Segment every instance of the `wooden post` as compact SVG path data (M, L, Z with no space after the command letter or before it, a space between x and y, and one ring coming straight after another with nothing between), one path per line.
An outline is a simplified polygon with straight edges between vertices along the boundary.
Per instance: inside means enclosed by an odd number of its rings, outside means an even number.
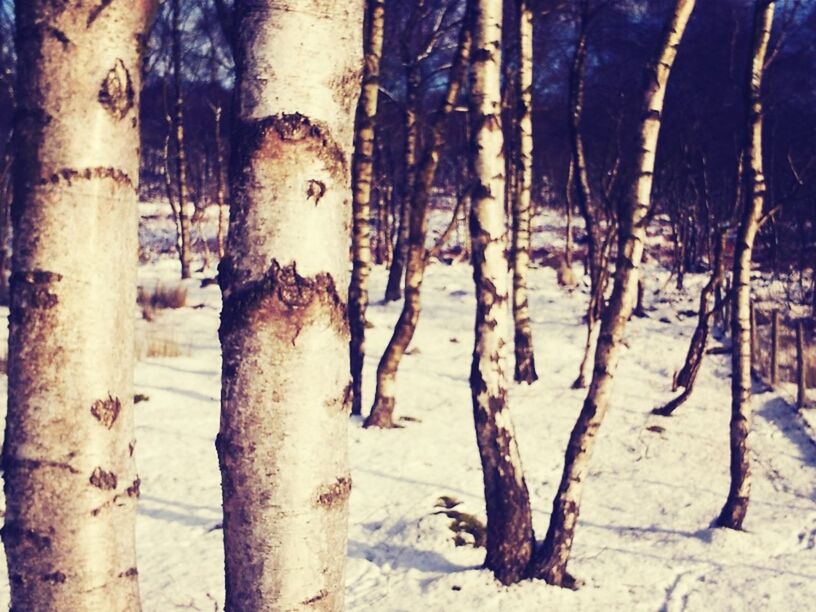
M806 382L805 353L804 330L803 321L799 320L796 329L797 351L797 384L798 388L797 397L797 409L803 409L806 404Z
M772 387L777 385L779 378L779 311L775 308L772 312L771 329L771 349L770 380Z

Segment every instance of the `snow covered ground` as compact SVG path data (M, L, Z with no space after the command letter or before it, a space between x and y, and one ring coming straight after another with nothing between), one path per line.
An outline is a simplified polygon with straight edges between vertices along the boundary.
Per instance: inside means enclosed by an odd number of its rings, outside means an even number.
M681 365L695 319L678 317L678 312L695 308L694 291L704 279L688 277L689 296L653 289L664 286L667 274L650 267L649 317L630 322L613 401L594 455L570 568L586 585L575 593L530 581L505 589L480 568L484 550L455 545L450 521L435 505L442 495L462 501L456 509L484 518L482 484L468 389L474 303L470 266L433 264L423 287L423 315L410 353L400 366L397 413L405 427L390 431L362 430L360 420L350 421L349 436L353 482L347 573L347 610L459 610L816 610L816 447L791 408L772 392L754 396L756 416L751 442L755 484L745 532L708 529L725 500L728 487L729 364L726 356L707 356L692 399L670 419L649 415L651 409L669 398L672 372ZM153 322L139 322L140 335L168 339L178 346L179 357L144 357L136 368L136 392L150 397L136 405L137 457L142 483L137 536L142 597L145 611L221 610L224 589L219 475L213 440L218 429L220 354L217 332L220 304L218 286L198 287L203 273L188 283L188 307L161 312ZM511 404L534 511L536 534L542 539L562 466L566 442L585 393L571 389L583 348L585 294L559 288L552 268L535 268L529 279L539 382L512 388ZM371 306L364 402L366 410L373 394L374 371L401 306L376 302ZM166 256L141 267L140 283L175 284L177 262ZM371 297L375 302L383 295L386 273L378 268L372 276ZM4 563L0 562L0 609L8 603ZM540 243L557 242L553 234L543 234ZM557 218L548 214L545 225L558 226Z

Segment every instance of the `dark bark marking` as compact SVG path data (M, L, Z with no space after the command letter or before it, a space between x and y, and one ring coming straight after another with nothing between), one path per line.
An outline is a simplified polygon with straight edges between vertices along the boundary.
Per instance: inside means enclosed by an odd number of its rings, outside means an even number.
M227 257L219 265L219 282L225 295L222 310L221 323L219 332L222 341L233 332L246 326L250 318L261 308L268 309L279 316L289 316L302 320L294 321L296 329L295 338L305 323L308 316L307 311L310 307L321 303L329 306L333 326L345 331L347 325L345 305L335 285L333 277L326 272L310 278L301 276L297 273L296 262L283 267L274 259L270 268L261 279L243 283L239 283L233 270L231 258Z
M53 27L49 27L48 30L49 33L62 44L63 48L67 48L71 41L63 31L57 28Z
M107 399L96 400L92 405L90 409L91 414L105 427L110 430L120 414L121 408L121 403L119 399L113 397L109 394Z
M60 584L66 582L66 575L61 572L57 571L52 573L43 575L40 579L44 582L51 582L56 584Z
M122 578L135 579L138 575L138 571L136 567L132 567L121 573L117 577Z
M325 184L321 181L310 179L307 185L306 194L307 200L314 198L315 206L319 204L320 199L325 195L326 189Z
M52 290L52 286L61 281L63 277L57 273L40 270L33 270L25 272L14 272L10 277L11 298L10 321L14 323L21 323L24 317L33 310L47 310L56 306L60 300Z
M40 534L32 530L22 528L19 521L7 521L0 531L0 535L4 543L7 547L17 547L29 543L36 551L43 551L51 548L52 544L52 540L49 536Z
M318 602L324 599L328 596L328 592L324 589L321 589L316 595L303 601L300 605L309 606Z
M17 468L27 469L31 470L45 468L52 468L66 470L73 474L78 474L81 472L69 464L64 462L52 461L46 461L26 459L22 459L6 456L3 461L3 469L7 472L12 469Z
M40 178L38 182L41 186L49 183L54 184L64 181L70 185L74 180L111 179L117 183L132 187L134 184L128 174L119 169L111 167L96 167L79 170L70 168L63 168L47 177Z
M117 485L117 478L115 473L104 471L101 467L97 467L92 473L89 479L89 481L93 486L103 490L108 490L115 489Z
M105 9L111 4L113 0L101 0L100 4L93 9L91 11L88 17L86 25L89 28Z
M130 74L121 59L117 59L113 67L108 72L102 84L98 94L98 100L117 121L122 120L134 106L135 94Z
M352 481L349 475L337 478L335 482L328 485L321 486L316 497L316 504L319 506L324 506L328 508L332 508L339 504L345 503L350 494L352 486Z
M136 444L136 440L134 439L130 441L128 445L129 455L130 456L132 457L134 453Z
M140 486L141 480L137 477L133 482L130 487L126 488L126 492L129 497L134 497L138 498L140 495Z

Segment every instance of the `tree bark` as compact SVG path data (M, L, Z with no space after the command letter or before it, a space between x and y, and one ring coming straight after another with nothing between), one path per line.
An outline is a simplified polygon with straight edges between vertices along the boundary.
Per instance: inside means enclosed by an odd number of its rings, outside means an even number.
M9 397L2 460L6 506L2 536L7 558L12 610L140 610L134 534L139 481L134 463L133 376L134 317L137 256L137 185L139 170L139 108L141 40L157 2L97 4L31 0L16 3L17 49L20 64L15 132L14 247L12 264L8 377Z
M334 0L309 0L301 3L239 0L236 6L236 100L230 180L232 204L226 254L218 270L223 300L220 336L222 351L221 425L216 444L222 476L227 610L343 610L347 503L351 484L347 465L348 371L345 361L349 339L343 293L348 281L348 233L350 229L350 158L353 140L353 111L359 84L363 4Z
M548 532L532 564L532 574L552 584L567 587L575 586L575 580L566 571L578 519L583 485L589 473L589 463L596 436L608 408L624 330L634 305L639 267L643 251L648 213L650 209L654 167L666 88L679 45L695 4L695 0L677 0L653 65L647 70L642 118L639 127L636 166L637 171L631 190L620 211L619 245L612 296L604 312L596 351L593 378L581 412L571 434L566 454L563 475L555 498Z
M362 380L365 346L366 309L368 302L368 280L371 264L370 225L370 207L373 170L375 123L378 102L380 63L382 53L385 12L385 0L368 0L366 7L366 22L364 36L364 50L363 81L356 114L355 145L352 166L353 219L352 224L352 272L348 298L348 315L351 335L350 344L350 370L352 381L352 415L362 414Z
M430 142L416 173L415 187L409 204L411 213L408 257L405 282L405 297L402 310L389 343L378 365L375 397L371 411L365 422L365 427L390 428L394 426L395 393L396 377L401 360L411 341L419 319L421 306L420 294L427 257L425 244L428 227L427 209L439 160L439 152L444 141L445 121L455 106L466 72L470 56L472 11L468 9L462 24L457 51L451 68L446 94L431 126Z
M531 204L533 169L532 96L533 74L533 13L528 0L522 0L519 5L520 54L519 73L520 96L518 129L521 167L519 174L520 183L518 196L513 200L513 306L515 367L514 376L516 381L530 384L537 380L527 292L527 274L530 258L530 246Z
M417 122L418 102L418 92L420 77L418 66L412 61L406 69L406 98L405 121L406 138L404 156L404 171L403 188L401 196L400 216L394 255L389 272L385 295L386 302L399 300L402 296L402 286L405 279L405 268L408 256L412 214L412 202L414 187L416 180L416 172L418 137L419 126Z
M734 256L732 314L732 390L730 434L731 459L730 464L731 482L727 500L716 522L717 526L740 530L748 510L750 491L750 463L747 444L751 417L751 331L750 312L751 290L751 265L753 246L764 204L766 187L764 176L762 140L763 114L761 89L775 6L773 1L762 0L755 3L751 62L746 91L749 114L747 129L749 135L747 156L749 161L748 171L749 199L745 206L738 233Z
M725 270L723 258L727 240L727 230L722 230L715 245L711 276L708 282L701 291L698 312L698 322L691 339L684 364L676 377L676 385L684 388L682 393L662 407L653 410L654 415L669 416L691 396L698 373L702 363L711 326L711 320L714 314L718 309L714 299L716 292L722 284Z
M180 0L172 0L172 57L174 81L173 134L176 156L175 177L178 202L177 203L178 225L180 232L179 240L180 250L179 254L182 279L190 278L191 255L190 251L191 245L190 218L188 211L188 193L186 159L184 139L184 112L182 86L183 77L182 72L181 49Z
M217 247L219 260L224 257L226 235L225 237L226 211L224 176L224 159L221 135L221 127L222 107L219 101L213 108L214 117L214 121L216 156L216 204L218 208Z
M474 7L474 50L471 77L471 118L475 129L472 150L473 175L476 182L470 219L473 273L476 290L475 340L470 378L477 441L483 470L487 519L486 566L502 584L513 584L524 576L534 545L529 496L524 477L507 400L507 352L510 321L506 254L506 223L503 199L504 191L500 82L501 62L502 3L497 0L471 0Z

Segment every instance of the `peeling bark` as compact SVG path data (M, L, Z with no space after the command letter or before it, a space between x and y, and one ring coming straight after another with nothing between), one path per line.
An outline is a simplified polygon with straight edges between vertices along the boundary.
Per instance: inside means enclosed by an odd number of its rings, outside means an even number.
M646 76L643 112L638 131L637 173L628 197L621 207L618 254L612 296L603 316L595 356L593 378L581 412L570 436L561 482L553 503L553 509L547 534L531 565L531 574L552 584L564 587L576 587L576 581L566 570L578 520L583 485L588 476L590 459L595 440L609 404L624 331L635 303L639 266L641 261L651 199L654 167L666 88L677 51L695 4L695 0L677 0L656 57Z
M14 244L12 264L8 374L9 396L2 460L6 506L2 534L10 581L12 610L140 610L134 536L137 498L127 493L137 476L129 445L133 439L132 378L137 239L137 180L139 164L138 96L142 38L157 2L70 4L32 0L16 4L17 46L20 65L15 131Z
M732 390L730 436L730 464L731 482L728 497L716 522L717 526L741 530L748 508L751 482L748 444L751 416L751 335L752 329L750 313L751 291L751 264L754 242L759 226L766 195L766 186L763 167L762 131L763 127L762 82L773 20L775 1L760 0L755 3L751 63L746 86L747 101L750 109L747 128L749 136L747 146L749 199L744 208L734 252L731 325L733 342L732 357Z
M349 406L347 353L349 339L344 296L348 281L348 242L351 200L349 162L353 141L352 116L359 84L363 5L332 0L312 0L298 5L240 0L236 4L235 38L237 90L230 174L231 212L225 255L218 270L223 299L221 328L222 362L221 426L216 442L222 476L226 586L226 610L343 610L348 479L346 431ZM333 41L332 53L325 53L327 41Z
M385 0L368 0L364 38L364 60L362 90L358 103L355 132L355 148L352 163L353 220L352 225L352 273L348 296L349 318L351 336L350 345L350 370L352 381L352 415L362 414L362 380L365 346L366 311L368 301L368 280L371 264L370 223L370 207L373 172L375 121L377 110L379 86L380 62L382 53L385 13Z

